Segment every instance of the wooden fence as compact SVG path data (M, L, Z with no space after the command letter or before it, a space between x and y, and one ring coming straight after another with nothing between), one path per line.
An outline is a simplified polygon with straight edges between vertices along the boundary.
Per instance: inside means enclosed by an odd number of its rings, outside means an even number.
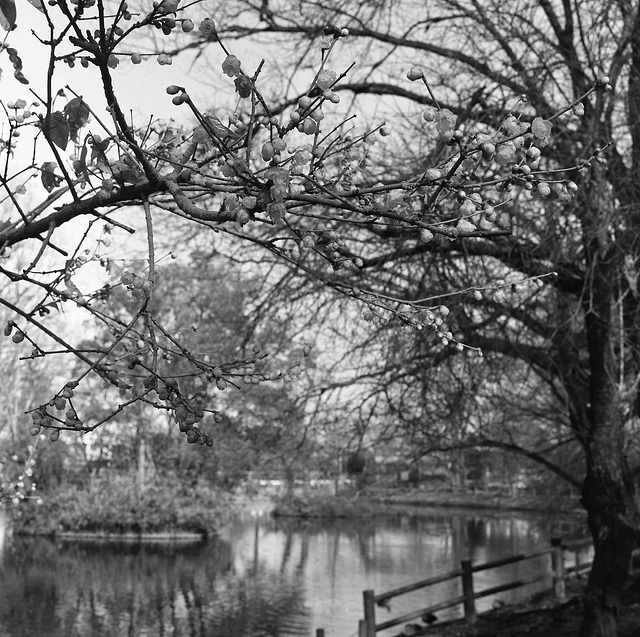
M363 591L364 613L364 620L360 620L358 628L358 637L375 637L376 632L433 613L462 604L467 623L474 623L477 614L474 600L541 581L551 579L554 595L559 600L565 599L565 584L567 579L589 571L591 567L591 562L580 562L580 553L592 544L590 539L565 542L559 539L554 539L548 548L475 565L469 560L462 560L458 569L378 594L371 590ZM386 606L391 598L460 577L462 594L445 601L428 606L376 624L376 606ZM517 580L475 592L473 576L478 572L544 556L550 555L551 571L531 578ZM575 557L571 566L567 566L564 554L568 552L573 552Z

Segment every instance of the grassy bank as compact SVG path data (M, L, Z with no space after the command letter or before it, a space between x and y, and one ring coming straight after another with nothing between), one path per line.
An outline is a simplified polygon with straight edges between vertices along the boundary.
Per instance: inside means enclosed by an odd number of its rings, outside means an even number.
M461 493L428 491L417 489L380 489L372 488L358 496L351 494L332 495L309 492L283 495L275 499L274 516L309 518L337 518L360 517L388 511L390 506L397 507L430 507L442 509L480 509L500 511L551 512L555 514L565 512L569 514L580 513L573 500L557 498L553 500L541 497L525 496L514 497L492 493Z
M498 509L503 510L557 512L577 513L581 511L577 500L562 496L555 497L547 496L518 495L514 496L488 491L480 491L475 493L440 491L430 491L419 489L397 489L372 489L367 492L367 496L373 501L381 503L448 508Z

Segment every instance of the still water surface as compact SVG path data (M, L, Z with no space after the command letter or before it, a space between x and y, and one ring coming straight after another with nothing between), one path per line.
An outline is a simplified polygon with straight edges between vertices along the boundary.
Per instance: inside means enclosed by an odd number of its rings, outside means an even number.
M457 568L467 556L478 563L547 546L550 535L563 531L545 519L521 517L487 517L487 513L459 513L425 510L384 515L371 520L301 521L272 519L266 511L255 510L240 518L215 541L192 547L99 545L11 537L0 525L0 637L281 637L314 635L316 628L324 628L327 637L349 637L355 635L358 619L362 617L362 589L382 591ZM460 594L457 582L449 582L392 600L391 612L378 608L377 622ZM543 572L548 566L545 560L523 562L476 574L476 590ZM529 590L499 594L499 600L509 603L533 591ZM495 596L478 600L479 611L491 606L496 600ZM398 634L398 627L379 634Z

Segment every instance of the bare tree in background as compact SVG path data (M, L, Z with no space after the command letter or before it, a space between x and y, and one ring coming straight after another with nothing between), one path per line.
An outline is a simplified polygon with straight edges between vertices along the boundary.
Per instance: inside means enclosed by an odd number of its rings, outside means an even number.
M93 0L34 2L48 26L28 44L41 47L47 59L45 77L22 98L4 103L6 123L1 178L5 196L0 228L1 276L15 286L38 290L38 300L23 307L1 296L0 303L13 313L4 335L35 358L76 356L85 369L30 407L32 433L89 432L139 400L171 413L188 442L212 445L204 415L218 414L213 397L227 386L288 380L291 371L266 368L258 352L214 361L186 348L153 311L154 284L162 261L155 229L161 216L177 219L239 255L238 267L267 268L276 283L291 268L315 285L365 305L365 317L378 325L424 332L433 357L476 356L483 350L520 358L536 370L562 402L585 457L584 503L597 547L582 635L614 635L619 595L638 525L634 470L626 453L627 436L635 422L636 333L635 270L636 156L608 143L621 123L632 151L637 131L627 124L621 104L625 91L611 98L611 86L629 82L628 104L635 107L634 48L638 36L636 7L613 2L604 15L596 2L570 10L568 3L524 2L512 16L493 3L365 3L336 9L315 3L242 3L236 27L216 15L189 17L199 9L168 0L150 6ZM208 104L192 99L187 85L169 84L165 91L184 119L182 124L136 121L129 110L141 95L120 95L115 87L120 65L146 63L168 67L190 51L204 49L223 74ZM281 67L279 83L267 81L276 48L250 68L231 47L232 38L267 33L279 45L289 37L308 44L298 64ZM106 418L90 422L82 413L83 380L93 374L118 387L123 397ZM72 304L112 333L112 342L97 349L81 347L85 330L61 330L50 315ZM393 114L385 96L428 109L399 118L400 143L386 143L390 130L380 124L356 128L352 115L372 121L370 95L378 96L380 113ZM78 83L99 82L105 97L101 103L85 102L78 87L60 87L57 77L64 63L78 72ZM108 305L114 287L126 288L138 310L125 322ZM27 84L19 49L9 32L2 52L20 83ZM83 293L82 274L90 263L103 268L103 285ZM356 68L343 57L350 41L371 64ZM234 89L235 107L216 103L222 86ZM9 0L2 7L6 28L16 21L16 6ZM143 233L145 251L127 249L129 234ZM155 51L136 50L147 33L158 34ZM26 267L11 260L14 245L30 252ZM167 363L182 358L186 367L176 379ZM18 149L25 141L35 149L25 161ZM117 251L127 254L127 264L111 258ZM367 96L345 105L344 95ZM20 203L28 187L31 203ZM35 10L24 3L17 14Z
M519 97L527 105L521 110L553 121L553 134L539 146L540 166L557 170L557 178L570 178L578 187L572 199L561 184L535 184L525 163L514 166L510 182L499 185L512 195L497 208L509 218L510 235L416 243L405 228L388 227L376 236L384 239L387 250L371 254L354 278L409 304L432 298L446 299L451 290L468 290L469 295L457 298L447 319L451 330L463 343L480 348L507 373L513 366L499 359L519 360L543 385L549 411L560 410L567 429L582 451L583 472L564 476L571 482L581 481L582 498L597 551L586 594L582 635L614 635L621 589L639 526L636 491L640 465L636 440L638 431L639 323L638 291L640 163L640 15L638 2L569 2L534 0L513 3L443 0L439 2L233 3L234 16L222 17L220 30L234 37L250 38L272 33L296 45L297 58L288 57L289 64L308 69L315 45L323 46L326 24L343 24L350 29L350 53L360 61L338 92L388 115L399 139L384 163L386 174L405 175L437 156L420 147L421 135L411 116L426 106L437 109L446 105L465 134L471 133L470 122L490 136L518 128L511 120ZM439 349L422 344L419 359L410 353L389 367L389 377L403 367L409 378L417 376L421 364L437 367ZM438 95L416 91L399 70L408 64L419 65ZM539 278L536 284L496 290L484 285L488 277L509 282L550 272L556 276ZM597 78L604 77L616 90L581 98ZM508 382L501 382L506 397L519 395L523 411L534 407L526 391L511 391ZM456 182L467 198L477 177L467 176ZM573 110L564 117L554 117L563 104L573 103ZM563 432L546 446L552 451L563 440ZM511 151L504 144L495 157L498 162ZM552 463L553 456L540 454L541 461ZM193 45L207 51L206 42Z

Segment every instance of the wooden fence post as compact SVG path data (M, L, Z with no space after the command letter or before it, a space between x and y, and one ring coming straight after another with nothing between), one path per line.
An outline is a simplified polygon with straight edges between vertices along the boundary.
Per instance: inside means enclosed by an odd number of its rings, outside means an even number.
M470 560L461 560L462 578L462 590L464 598L464 613L467 624L473 624L476 620L476 613L474 593L473 582L472 564Z
M374 590L363 590L364 614L364 621L365 637L375 637L376 630L375 625L375 607Z
M562 545L562 540L558 538L551 538L551 544L552 550L551 559L553 574L553 585L554 595L557 600L562 601L566 598L564 557Z

